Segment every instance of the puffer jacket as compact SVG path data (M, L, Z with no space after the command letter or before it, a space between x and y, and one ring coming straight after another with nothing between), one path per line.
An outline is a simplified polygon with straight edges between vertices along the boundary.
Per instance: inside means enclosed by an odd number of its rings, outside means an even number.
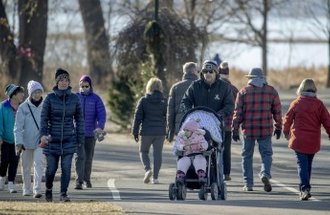
M167 102L163 95L160 91L155 91L152 93L142 97L139 101L136 107L132 129L132 134L135 135L139 134L143 136L165 136L166 132L166 120Z
M84 119L85 127L85 137L93 137L94 135L94 131L97 127L98 128L104 129L106 120L106 112L104 104L99 96L93 92L89 92L88 94L78 93L77 94L80 100L82 107Z
M40 125L40 119L43 102L37 107L31 102L29 98L27 98L19 107L16 114L16 117L14 129L15 143L17 145L22 144L27 149L37 149L40 142L40 135L39 131ZM34 116L36 122L35 121L34 122L33 116ZM36 123L37 123L39 127L37 127ZM34 115L32 116L31 111ZM30 112L29 105L31 109Z
M16 112L12 107L8 98L7 100L3 101L0 106L0 138L1 140L10 144L14 144L15 142L13 130L15 121L15 116Z
M179 132L176 140L174 145L173 146L173 150L174 152L179 151L184 151L183 155L187 156L191 154L200 153L207 150L208 148L208 143L205 138L204 136L206 131L202 129L198 129L192 133L190 137L187 137L186 133L183 130Z
M179 133L179 127L183 116L183 112L180 112L180 104L183 96L186 91L193 81L197 80L198 77L194 74L190 73L185 73L183 76L182 81L176 83L171 87L169 95L167 113L167 126L169 134L169 139L172 140L175 134Z
M44 150L44 154L52 154L61 155L70 154L76 152L77 146L84 144L84 126L83 115L82 111L81 104L77 95L71 92L71 87L65 90L59 90L57 86L53 88L53 92L49 93L45 99L42 110L41 114L41 118L40 135L43 136L51 135L51 139L50 143L45 146Z

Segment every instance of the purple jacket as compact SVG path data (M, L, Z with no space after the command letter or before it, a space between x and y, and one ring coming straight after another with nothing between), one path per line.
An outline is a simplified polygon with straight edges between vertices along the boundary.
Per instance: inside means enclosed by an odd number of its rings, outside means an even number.
M106 120L106 112L104 104L100 97L96 94L92 92L90 92L90 93L86 95L81 93L77 93L78 96L80 100L83 112L84 121L85 129L85 137L93 137L94 135L93 131L97 128L99 128L104 129Z

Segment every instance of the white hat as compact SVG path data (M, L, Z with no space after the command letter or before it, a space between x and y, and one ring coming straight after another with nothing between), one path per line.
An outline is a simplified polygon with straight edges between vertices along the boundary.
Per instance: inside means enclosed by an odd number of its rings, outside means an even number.
M30 82L29 80L27 87L29 96L31 96L32 93L37 90L41 90L43 93L43 88L41 84L39 82L32 80Z

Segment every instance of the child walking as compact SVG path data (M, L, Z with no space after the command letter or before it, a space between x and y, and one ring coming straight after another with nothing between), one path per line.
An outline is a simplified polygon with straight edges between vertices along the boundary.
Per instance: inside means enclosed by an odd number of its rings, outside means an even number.
M312 164L314 156L320 149L321 135L321 126L322 124L330 138L330 116L328 110L320 99L318 99L316 95L317 89L313 80L311 79L304 79L297 90L298 97L290 104L289 109L284 118L283 125L284 123L284 128L283 132L287 140L289 140L289 147L295 151L297 162L298 175L300 179L299 187L301 200L308 200L311 196L310 192L311 188L310 181L312 169Z

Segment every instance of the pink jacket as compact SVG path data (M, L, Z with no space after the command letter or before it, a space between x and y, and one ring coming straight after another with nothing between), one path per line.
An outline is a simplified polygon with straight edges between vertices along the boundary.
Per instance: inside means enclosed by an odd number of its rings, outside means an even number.
M204 137L205 131L202 129L197 129L196 131L192 133L192 134L189 138L187 137L186 136L184 131L180 131L176 139L175 145L174 147L179 150L182 151L184 151L184 156L195 153L200 153L203 151L207 150L208 146L208 144L205 138Z
M322 101L315 97L300 96L291 103L288 111L285 116L283 122L283 132L286 137L289 137L289 142L288 147L298 152L308 154L314 154L320 150L321 132L321 124L324 127L329 137L330 137L330 116L328 111Z

